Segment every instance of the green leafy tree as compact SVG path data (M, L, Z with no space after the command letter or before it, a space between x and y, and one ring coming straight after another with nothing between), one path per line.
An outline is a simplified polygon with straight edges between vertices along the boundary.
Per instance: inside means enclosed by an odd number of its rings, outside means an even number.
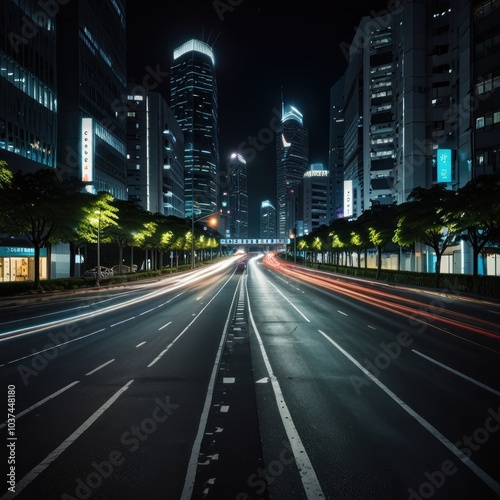
M382 252L384 247L392 242L396 229L396 214L395 205L373 205L371 208L363 212L359 219L366 228L368 232L367 236L369 241L377 250L377 270L376 279L379 278L382 265Z
M441 257L447 248L456 242L459 231L453 220L453 205L455 193L439 185L427 189L420 187L413 189L409 196L409 201L398 206L398 213L396 230L393 238L394 242L402 246L410 245L416 242L420 242L432 248L436 254L435 273L435 287L439 287Z
M1 162L0 167L0 231L16 235L24 235L34 247L34 285L36 290L41 290L40 277L40 249L48 246L50 242L62 241L68 230L77 226L83 215L82 209L84 197L82 191L84 186L78 179L74 178L59 180L55 170L47 168L27 173L20 171L13 173L8 170L6 162Z
M489 175L482 175L474 178L457 191L458 195L453 206L454 210L453 219L457 228L461 233L461 237L470 244L473 252L473 277L478 275L478 257L488 245L498 240L500 232L500 173Z
M116 225L110 225L106 230L111 241L117 244L118 248L118 253L119 273L123 272L121 266L124 259L123 255L124 249L128 246L136 246L135 237L137 233L141 231L144 222L148 215L144 209L134 201L124 200L118 200L114 199L112 203L118 210L119 217ZM131 272L132 270L133 262L131 262Z
M104 243L110 243L112 240L112 234L110 229L117 226L119 217L118 214L119 209L114 204L114 198L110 193L104 192L100 192L95 195L91 195L87 200L87 202L83 209L85 215L76 231L79 238L88 243L93 243L97 244L97 256L98 266L100 266L100 245ZM98 269L96 276L96 285L99 285L100 275L100 269Z

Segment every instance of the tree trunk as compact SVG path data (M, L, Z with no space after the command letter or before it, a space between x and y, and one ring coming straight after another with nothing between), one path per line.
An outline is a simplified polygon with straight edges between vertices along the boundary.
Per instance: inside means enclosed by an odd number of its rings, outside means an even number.
M381 269L382 261L382 248L381 246L377 246L377 266L376 279L379 279Z
M36 291L41 291L40 278L40 246L37 242L34 245L34 286Z

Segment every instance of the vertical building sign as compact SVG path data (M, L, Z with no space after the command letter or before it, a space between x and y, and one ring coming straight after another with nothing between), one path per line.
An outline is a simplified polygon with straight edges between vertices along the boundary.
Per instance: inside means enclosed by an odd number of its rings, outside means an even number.
M437 149L437 183L447 183L452 181L452 149Z
M93 182L94 158L94 146L93 123L92 118L82 118L82 145L81 143L82 153L81 157L82 165L82 182Z
M353 217L353 197L352 192L353 188L353 184L352 180L345 180L344 183L344 217Z

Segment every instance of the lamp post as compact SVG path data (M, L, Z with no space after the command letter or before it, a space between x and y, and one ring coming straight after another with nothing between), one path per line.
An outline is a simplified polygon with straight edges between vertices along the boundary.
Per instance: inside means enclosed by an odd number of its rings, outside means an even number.
M191 268L195 270L195 262L194 251L195 247L194 240L195 242L194 231L195 223L197 222L213 216L217 214L218 216L219 212L214 212L210 214L204 216L200 218L195 220L194 217L194 211L193 209L191 223L192 221L191 234L191 256L192 264Z
M96 279L95 286L100 286L100 273L101 275L100 266L100 225L101 213L99 209L96 213L98 214L98 220L97 241L97 264Z

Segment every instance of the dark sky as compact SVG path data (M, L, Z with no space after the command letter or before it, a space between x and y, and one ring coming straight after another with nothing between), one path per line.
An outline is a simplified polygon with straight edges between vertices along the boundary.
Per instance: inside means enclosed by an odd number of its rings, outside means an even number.
M162 74L168 71L172 62L173 50L192 38L200 39L213 46L219 96L219 144L221 168L225 168L231 153L239 148L248 161L250 224L250 237L258 236L258 214L262 200L268 199L276 205L275 142L269 142L269 126L276 110L280 109L282 88L285 101L296 106L304 114L304 126L309 129L310 142L309 161L327 164L329 142L329 89L345 71L347 64L343 49L352 42L355 27L363 15L386 12L393 0L335 2L331 1L295 2L275 0L179 0L158 2L149 0L127 0L128 66L128 78L140 84L153 69L159 69ZM169 103L169 87L168 76L159 76L161 83L155 90L162 92ZM255 147L250 145L250 137L259 138Z

